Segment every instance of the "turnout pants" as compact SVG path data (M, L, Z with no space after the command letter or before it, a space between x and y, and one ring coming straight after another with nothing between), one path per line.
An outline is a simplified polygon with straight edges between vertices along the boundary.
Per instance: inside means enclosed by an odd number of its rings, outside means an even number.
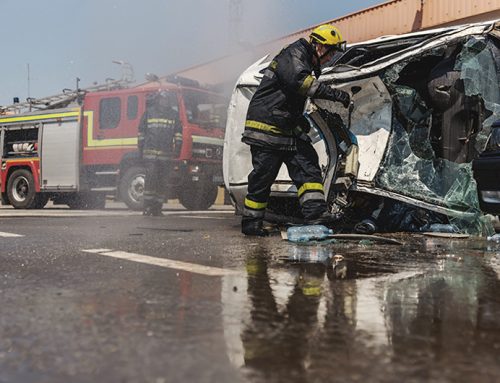
M271 187L277 176L281 165L285 162L290 176L296 187L303 216L307 220L314 219L327 211L327 207L322 182L322 177L317 154L311 143L297 139L297 151L282 151L251 145L251 149L253 169L248 178L248 193L245 200L243 215L243 222L258 221L263 219L270 193Z
M157 160L145 160L146 173L143 198L144 202L144 211L160 211L165 200L167 183L167 161Z

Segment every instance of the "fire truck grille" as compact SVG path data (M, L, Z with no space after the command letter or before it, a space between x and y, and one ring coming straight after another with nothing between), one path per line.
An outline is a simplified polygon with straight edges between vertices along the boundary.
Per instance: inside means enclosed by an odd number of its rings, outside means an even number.
M223 144L223 139L221 138L192 135L192 154L194 158L202 159L207 159L222 160Z

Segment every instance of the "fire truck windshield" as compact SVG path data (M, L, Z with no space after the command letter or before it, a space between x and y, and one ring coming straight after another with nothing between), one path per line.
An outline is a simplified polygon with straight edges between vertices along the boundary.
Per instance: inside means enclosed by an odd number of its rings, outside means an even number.
M205 127L219 128L224 129L226 123L227 101L224 97L211 93L192 90L184 90L183 92L187 118L190 123L196 124Z

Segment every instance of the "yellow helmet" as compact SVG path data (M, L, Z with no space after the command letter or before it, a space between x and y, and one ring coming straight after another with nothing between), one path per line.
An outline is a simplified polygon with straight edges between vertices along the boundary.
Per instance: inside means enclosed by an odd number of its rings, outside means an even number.
M321 44L333 47L339 50L343 51L345 50L346 42L344 41L340 32L337 28L329 24L324 24L317 27L311 32L310 37L311 41Z

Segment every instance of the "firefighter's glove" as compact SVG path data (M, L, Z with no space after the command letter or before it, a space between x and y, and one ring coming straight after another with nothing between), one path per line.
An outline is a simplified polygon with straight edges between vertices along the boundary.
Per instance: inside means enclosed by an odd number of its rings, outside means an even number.
M338 89L332 89L332 91L334 94L334 99L332 100L340 102L344 107L344 108L348 108L350 104L350 97L349 93L346 92Z
M328 86L324 86L319 88L317 94L316 92L315 98L324 99L340 102L346 109L350 105L350 96L347 92L337 89L332 88Z

